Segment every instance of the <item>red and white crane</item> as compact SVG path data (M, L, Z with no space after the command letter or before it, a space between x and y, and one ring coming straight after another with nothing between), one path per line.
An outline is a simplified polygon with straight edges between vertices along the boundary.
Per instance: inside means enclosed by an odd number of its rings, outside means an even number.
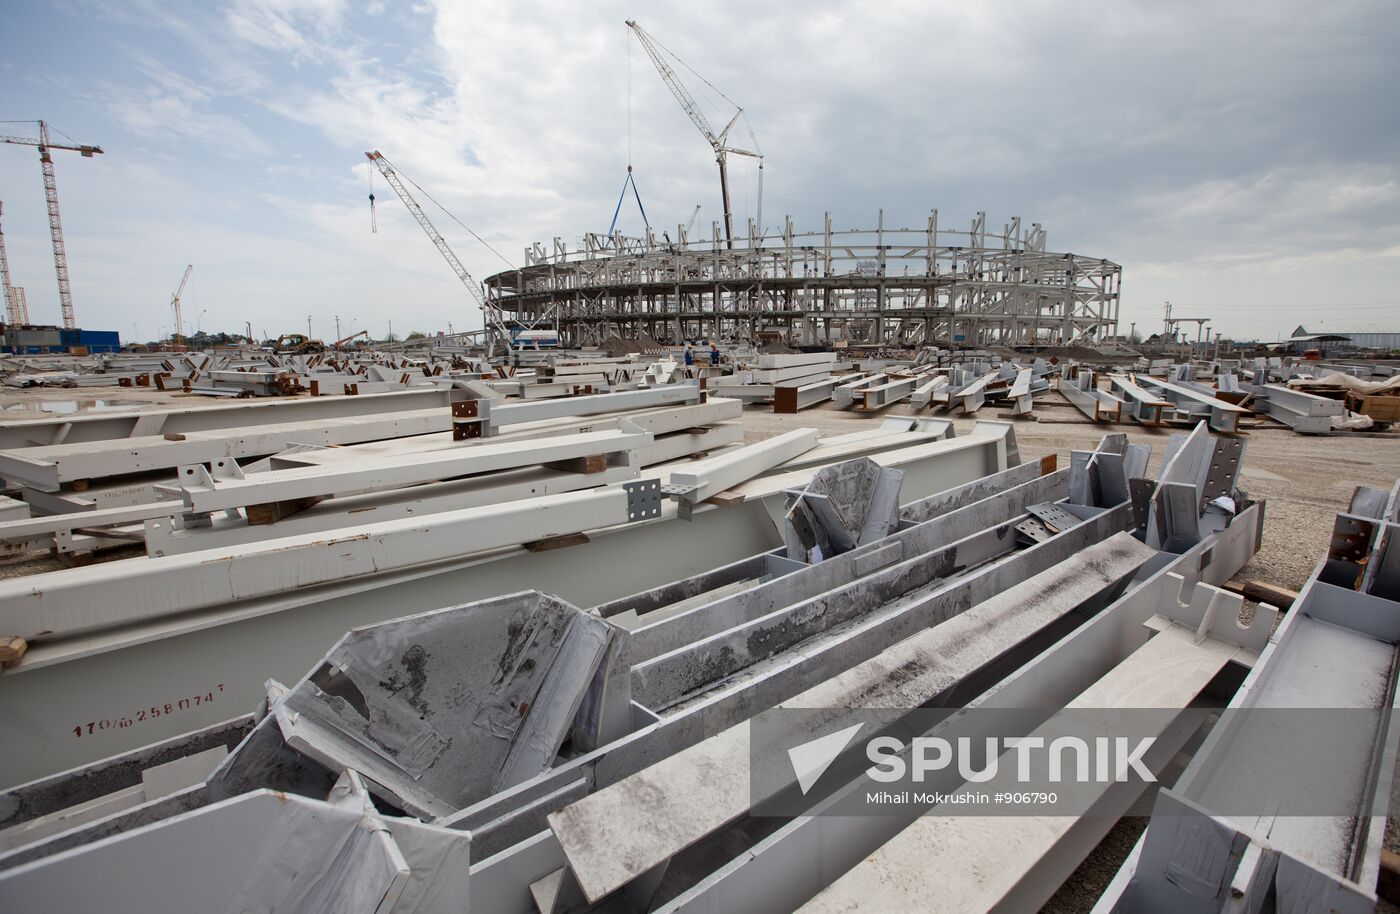
M104 153L100 146L55 144L50 141L48 125L42 120L38 121L39 135L37 139L25 137L0 135L0 142L38 147L43 177L49 222L64 328L73 330L76 326L65 248L62 230L54 169L50 153L54 149L75 151L88 158Z
M12 286L2 227L0 229L0 288L3 292L3 297L7 324L14 326L28 325L27 307L24 303L23 290ZM0 203L0 214L3 210L3 203Z

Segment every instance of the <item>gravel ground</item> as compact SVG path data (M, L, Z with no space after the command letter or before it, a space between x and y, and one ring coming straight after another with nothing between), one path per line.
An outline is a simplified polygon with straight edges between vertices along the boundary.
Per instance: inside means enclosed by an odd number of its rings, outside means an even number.
M1255 499L1267 501L1263 548L1237 576L1298 590L1307 579L1327 546L1334 514L1344 509L1355 486L1365 484L1389 489L1400 476L1400 431L1386 436L1305 437L1282 427L1266 426L1248 432L1241 486ZM1108 432L1126 432L1132 442L1152 445L1154 472L1171 430L1143 429L1133 425L1095 426L1053 394L1036 403L1037 421L1016 420L1016 436L1022 459L1033 460L1054 452L1067 467L1070 450L1090 449ZM46 415L39 403L59 403L59 411L72 412L75 405L101 401L117 406L215 403L209 398L137 388L80 389L0 389L0 417L7 419L41 418ZM1146 822L1140 819L1122 819L1043 909L1058 914L1089 911L1139 837ZM906 403L874 415L837 409L829 403L792 415L775 415L768 406L748 406L744 413L745 439L751 443L794 428L814 427L832 435L874 426L885 417L911 414ZM50 570L57 565L47 558L0 567L0 577ZM1387 827L1386 847L1400 851L1400 830L1393 815ZM958 435L970 433L975 419L953 419ZM995 408L984 408L982 419L998 419ZM1400 809L1400 797L1392 795L1392 809ZM1398 910L1382 902L1381 911ZM106 560L130 553L124 550Z

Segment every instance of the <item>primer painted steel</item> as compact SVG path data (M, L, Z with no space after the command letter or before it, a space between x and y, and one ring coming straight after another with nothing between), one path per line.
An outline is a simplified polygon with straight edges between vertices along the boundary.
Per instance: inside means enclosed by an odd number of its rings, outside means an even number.
M1230 527L1180 556L1165 554L1150 562L1138 584L1067 637L1060 638L1023 666L987 684L984 691L966 704L970 708L1046 708L1060 708L1148 642L1154 631L1145 625L1159 611L1192 603L1197 582L1225 583L1259 548L1263 505L1253 505L1243 511ZM811 815L793 819L719 867L690 889L657 910L690 914L739 909L773 913L796 910L902 830L911 821L893 816L834 816L821 813L851 791L866 791L869 784L858 780L813 808ZM927 889L923 904L936 906L937 884L923 883ZM960 878L959 872L943 870L929 876L939 880ZM1106 830L1115 820L1084 820ZM985 734L951 731L949 735L981 736Z
M1400 666L1400 603L1380 593L1400 594L1393 579L1388 584L1347 571L1333 582L1338 544L1335 539L1328 556L1320 562L1257 663L1196 755L1173 787L1160 793L1147 831L1095 909L1099 914L1153 914L1170 911L1195 914L1256 909L1266 897L1289 898L1289 910L1307 914L1358 914L1375 910L1375 892L1400 733L1396 715L1397 670ZM1276 747L1313 738L1306 718L1263 717L1248 714L1251 709L1350 709L1377 714L1378 727L1343 728L1332 735L1327 754L1337 763L1301 769ZM1354 513L1337 515L1338 531L1359 530L1358 522L1394 531L1400 511L1400 488L1389 494L1361 489L1351 502ZM1291 789L1271 795L1272 814L1241 817L1216 810L1216 802L1286 777ZM1315 792L1348 799L1350 815L1304 815L1306 798ZM1376 530L1360 551L1368 570L1382 564L1387 539ZM1368 511L1363 498L1375 495Z
M449 537L439 537L441 549L455 549L450 558L344 580L332 558L324 568L331 580L317 586L270 587L259 575L240 576L248 567L215 550L162 559L133 559L83 568L94 575L76 584L92 600L89 621L103 628L62 640L35 640L19 665L0 673L0 724L11 737L0 760L0 785L10 785L193 730L258 704L266 678L294 681L346 628L517 591L525 584L586 607L770 550L782 543L776 522L783 515L783 490L805 485L813 470L774 473L736 487L746 503L731 507L697 504L689 522L679 518L677 507L664 502L660 519L609 526L587 510L581 524L553 524L553 532L587 531L589 542L535 554L515 544L473 554ZM1007 428L989 422L971 435L879 453L872 460L905 470L903 497L907 502L1001 470L1018 460ZM207 590L229 587L204 565L211 558L260 595L194 610ZM195 584L190 594L161 585L164 562L178 562ZM20 605L36 598L26 589L15 603L0 597L0 630L11 631L20 620ZM263 556L281 555L282 575L295 575L301 565L297 551L264 546ZM102 597L110 583L133 593L133 603ZM461 513L465 530L492 512L473 509ZM516 544L552 526L531 520L537 533L518 526ZM150 598L156 593L168 615L152 617ZM148 711L168 703L179 713L153 718ZM145 709L145 719L123 728L113 725ZM470 531L470 538L506 538L506 532ZM516 504L523 523L535 501ZM192 697L213 694L214 702L195 705ZM328 540L322 548L330 558L338 548ZM292 541L317 543L315 534Z
M1318 396L1276 384L1244 386L1254 396L1251 405L1254 410L1291 427L1296 432L1303 434L1327 435L1332 433L1332 418L1346 415L1345 404L1341 401Z
M182 471L182 485L176 490L189 511L204 513L280 501L408 486L595 455L619 454L634 450L651 442L650 434L602 431L496 444L484 444L378 461L367 460L335 467L274 470L231 479L204 478L202 482L188 483L184 479L201 477L192 467Z
M1211 429L1221 432L1234 433L1238 431L1239 416L1248 414L1248 410L1189 388L1147 376L1139 376L1138 380L1146 389L1176 405L1178 413L1190 417L1206 417Z
M1109 378L1112 391L1122 399L1124 412L1140 424L1155 427L1165 423L1165 411L1173 409L1173 403L1145 390L1130 379L1120 375L1114 375Z
M272 401L226 403L133 411L107 411L50 419L0 421L0 451L39 446L198 432L212 432L227 428L252 428L262 425L349 418L432 409L449 410L453 397L451 389L436 388L350 397L318 397Z

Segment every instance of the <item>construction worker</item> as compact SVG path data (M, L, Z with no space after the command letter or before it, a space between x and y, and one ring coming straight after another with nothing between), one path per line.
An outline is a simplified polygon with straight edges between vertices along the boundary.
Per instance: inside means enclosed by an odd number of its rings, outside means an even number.
M684 364L689 367L694 365L694 352L691 344L687 342L684 354Z
M710 350L710 363L712 367L719 367L721 356L717 341L712 340Z

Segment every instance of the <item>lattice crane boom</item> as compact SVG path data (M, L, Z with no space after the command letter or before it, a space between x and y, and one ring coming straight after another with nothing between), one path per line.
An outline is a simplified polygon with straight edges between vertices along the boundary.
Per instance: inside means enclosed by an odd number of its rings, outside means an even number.
M481 292L478 284L405 186L391 163L378 151L366 152L367 158L371 161L405 205L482 310L484 322L497 332L507 350L511 349L510 335L499 315L497 309L491 306Z
M100 146L81 144L77 145L55 144L50 141L49 128L45 121L39 120L39 135L38 139L13 136L0 136L0 142L38 147L43 177L53 253L62 313L63 325L66 329L74 329L76 324L56 186L56 180L50 151L55 149L79 152L84 157L90 158L104 152Z
M626 25L631 29L664 82L685 112L712 147L720 173L724 228L727 246L733 248L733 221L728 182L727 158L730 153L759 159L760 183L759 220L761 225L762 153L750 128L754 149L741 148L728 145L728 137L732 129L744 116L743 109L735 104L736 112L717 135L701 108L666 60L660 45L633 20L626 20ZM719 94L732 104L732 100Z
M175 329L174 339L177 343L181 341L183 336L182 307L182 296L194 265L188 264L176 291L172 294L171 305L174 313Z
M2 228L0 228L0 290L2 290L6 316L6 322L11 325L18 325L27 321L21 321L16 304L16 299L13 292L9 267ZM3 212L3 203L0 201L0 216Z

